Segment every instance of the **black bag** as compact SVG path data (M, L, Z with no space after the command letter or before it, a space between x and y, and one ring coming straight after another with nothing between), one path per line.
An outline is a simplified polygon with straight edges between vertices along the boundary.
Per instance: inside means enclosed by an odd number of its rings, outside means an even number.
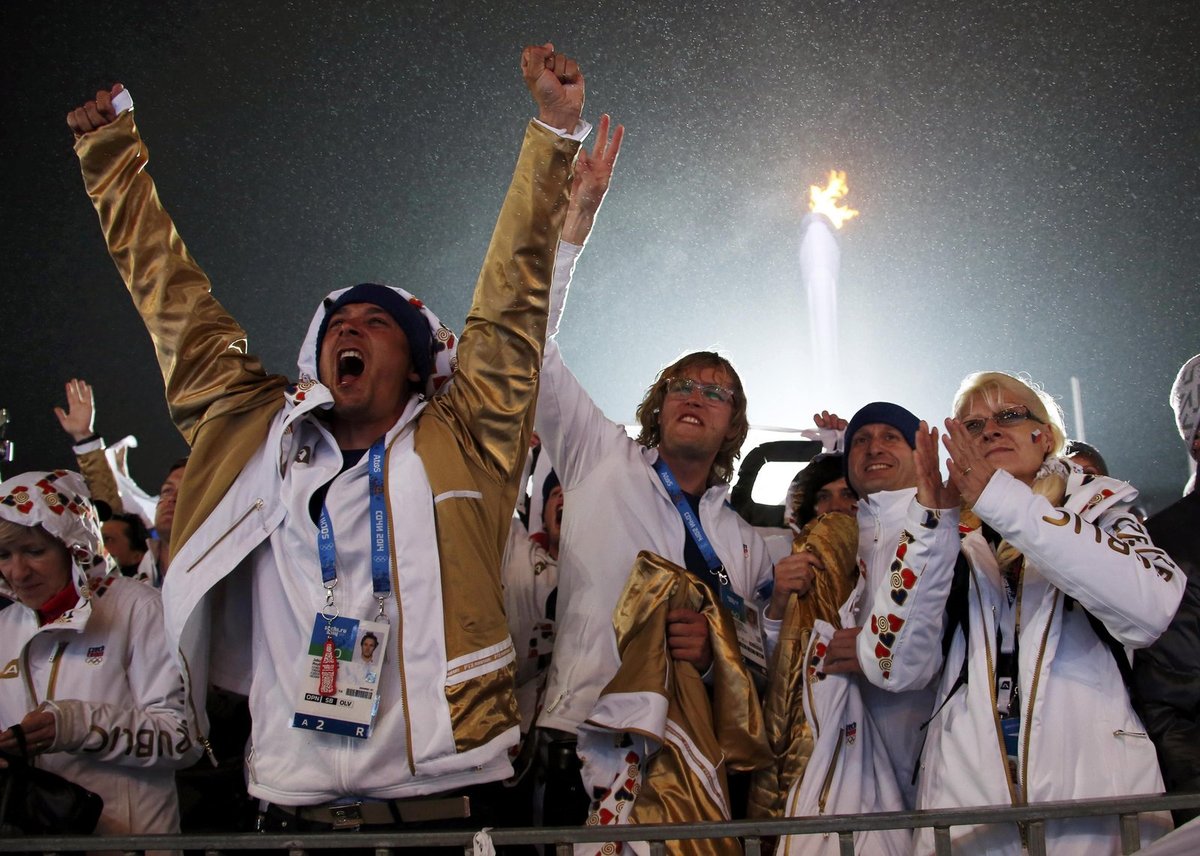
M9 766L0 770L0 837L49 834L82 835L94 832L102 811L103 801L99 795L52 772L29 765L24 731L20 725L13 725L12 730L20 749L20 756L0 753Z

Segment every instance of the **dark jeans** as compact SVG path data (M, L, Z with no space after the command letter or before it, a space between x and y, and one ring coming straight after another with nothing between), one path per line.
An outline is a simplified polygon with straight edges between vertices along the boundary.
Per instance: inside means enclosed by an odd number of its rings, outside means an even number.
M581 779L581 763L576 752L577 740L573 734L550 729L537 729L537 765L540 778L544 784L544 797L542 801L542 826L581 826L586 823L592 798L586 792Z

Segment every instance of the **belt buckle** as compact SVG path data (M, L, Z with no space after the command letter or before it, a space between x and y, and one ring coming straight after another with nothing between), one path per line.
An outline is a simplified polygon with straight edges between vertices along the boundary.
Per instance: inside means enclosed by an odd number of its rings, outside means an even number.
M357 830L363 823L361 801L343 805L331 806L328 810L330 814L333 830Z

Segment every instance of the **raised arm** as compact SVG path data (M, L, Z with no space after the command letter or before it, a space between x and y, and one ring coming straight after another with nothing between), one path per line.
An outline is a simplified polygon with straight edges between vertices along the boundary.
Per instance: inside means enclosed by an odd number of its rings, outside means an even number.
M609 140L610 116L604 113L600 118L597 137L591 153L584 149L580 150L571 189L571 201L567 212L562 235L562 241L583 246L594 224L595 219L608 190L624 135L624 125L618 125Z
M95 406L93 390L86 381L73 378L65 384L67 408L55 407L54 413L64 431L72 438L79 468L86 481L91 499L103 501L116 513L123 512L123 504L117 482L106 455L103 440L94 431Z
M72 112L68 117L87 190L98 215L108 250L150 334L163 377L170 416L195 454L183 480L172 536L172 548L178 551L220 500L227 486L266 436L270 421L284 402L285 377L267 375L258 359L248 353L245 332L211 295L209 279L194 261L160 200L147 168L148 154L129 109L117 115L112 99L123 91L119 85Z
M608 420L564 364L556 339L576 262L595 222L595 218L609 188L624 134L624 126L618 125L610 136L610 117L606 114L600 119L598 136L591 152L581 150L572 184L572 194L556 259L551 291L546 346L538 398L537 424L544 446L565 488L569 488L586 474L611 443L625 441L624 429Z
M561 53L557 53L550 42L540 46L527 46L523 51L521 61L522 75L539 109L538 120L568 136L574 134L580 120L585 96L584 78L576 61Z
M872 684L894 692L925 687L941 667L943 631L947 601L951 591L959 549L957 490L941 482L937 448L938 432L922 421L916 434L915 453L918 491L909 507L906 520L888 576L875 582L862 630L857 640L857 658L863 673Z
M555 339L558 332L576 262L593 227L597 213L608 190L624 134L624 126L619 124L609 140L610 116L604 113L600 118L597 137L591 153L582 147L577 160L571 188L571 198L564 221L562 236L557 252L552 283L547 331L547 340Z
M434 399L428 411L456 425L455 435L472 439L468 448L480 464L502 482L516 477L525 459L545 339L548 301L555 254L567 207L572 165L579 147L578 136L591 129L579 119L584 93L583 77L574 61L546 46L525 48L521 61L522 74L538 108L538 122L531 122L480 273L467 322L457 346L458 370L448 392Z
M109 251L151 335L164 379L171 416L189 444L194 444L200 424L215 412L240 411L278 395L287 383L283 378L267 376L257 358L247 354L246 334L211 295L209 280L188 252L176 228L160 202L155 185L145 169L149 156L136 128L131 109L117 115L112 100L124 90L119 83L68 114L67 124L76 135L75 145L87 189L98 214Z

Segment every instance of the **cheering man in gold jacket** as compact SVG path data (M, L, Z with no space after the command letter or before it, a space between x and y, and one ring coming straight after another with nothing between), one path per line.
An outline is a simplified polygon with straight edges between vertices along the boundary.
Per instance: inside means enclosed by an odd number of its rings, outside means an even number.
M69 114L84 177L112 256L155 343L172 417L192 448L175 516L172 563L164 591L168 635L184 657L197 688L209 681L249 694L254 726L247 761L250 794L266 804L264 826L300 831L471 817L471 826L487 824L491 787L512 772L506 753L519 737L512 690L513 652L503 612L499 566L529 436L545 333L548 289L575 155L590 126L580 121L585 84L576 63L547 45L524 49L521 71L540 111L530 124L460 341L418 300L401 289L365 284L333 292L318 308L301 349L297 383L267 373L247 349L246 335L211 295L209 281L186 250L145 169L147 155L120 85ZM376 636L383 665L374 671L349 666L367 633Z

